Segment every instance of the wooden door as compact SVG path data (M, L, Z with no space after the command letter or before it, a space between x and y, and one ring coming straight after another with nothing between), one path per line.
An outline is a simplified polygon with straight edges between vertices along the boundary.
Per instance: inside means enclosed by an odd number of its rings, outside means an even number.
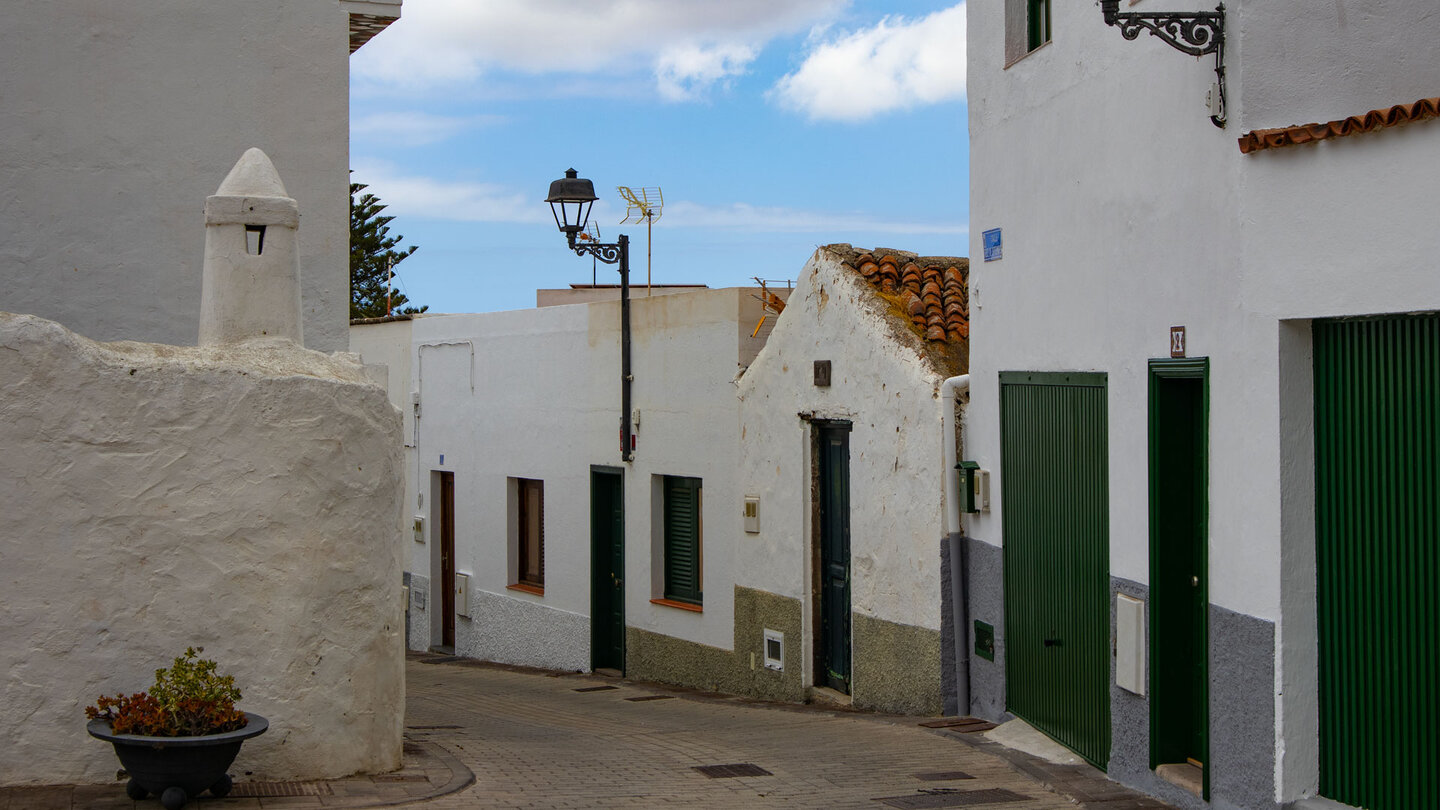
M1208 494L1207 359L1157 360L1150 362L1149 397L1150 620L1151 767L1169 763L1208 763Z
M437 586L442 596L442 634L441 645L452 652L455 644L456 609L455 588L455 497L453 472L440 472L440 522L441 562L440 581Z
M623 474L619 469L598 467L591 470L591 656L593 669L615 669L623 673L625 666L624 555L624 517Z
M849 425L828 424L817 427L818 509L820 592L820 628L818 650L817 683L849 695L851 685L851 580L848 454Z

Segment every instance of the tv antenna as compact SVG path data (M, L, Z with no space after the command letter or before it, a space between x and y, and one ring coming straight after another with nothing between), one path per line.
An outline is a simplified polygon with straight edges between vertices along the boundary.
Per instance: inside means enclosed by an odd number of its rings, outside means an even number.
M661 217L664 204L662 190L658 187L641 187L635 188L618 186L617 190L626 201L627 209L625 217L620 224L645 222L647 226L647 297L651 294L651 233L653 222Z
M580 232L576 236L577 241L585 241L596 243L600 241L600 232L596 223L591 222L584 231ZM592 287L598 286L596 272L596 264L594 255L592 253Z

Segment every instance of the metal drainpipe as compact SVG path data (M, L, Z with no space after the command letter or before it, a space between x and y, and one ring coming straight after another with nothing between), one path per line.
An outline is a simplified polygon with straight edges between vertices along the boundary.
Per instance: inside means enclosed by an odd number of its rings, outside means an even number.
M970 377L966 374L945 379L939 388L943 405L943 439L944 463L942 471L946 506L946 541L950 558L950 580L952 619L954 630L954 664L956 677L957 712L961 717L970 715L968 605L967 601L964 539L962 534L958 478L956 471L957 458L956 443L958 427L955 415L955 404L961 392L968 392Z

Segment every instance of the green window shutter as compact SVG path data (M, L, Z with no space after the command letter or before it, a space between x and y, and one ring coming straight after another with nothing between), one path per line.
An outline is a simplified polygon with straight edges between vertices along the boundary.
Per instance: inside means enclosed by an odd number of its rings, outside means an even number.
M702 575L701 478L666 477L664 481L664 530L665 598L698 604L702 603Z
M1027 0L1027 51L1033 51L1051 39L1051 0Z

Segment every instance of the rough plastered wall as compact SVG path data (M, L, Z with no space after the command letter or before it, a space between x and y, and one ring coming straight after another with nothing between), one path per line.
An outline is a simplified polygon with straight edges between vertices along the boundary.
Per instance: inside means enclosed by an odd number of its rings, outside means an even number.
M821 247L806 265L767 344L740 381L741 486L744 495L760 497L760 533L739 535L737 584L805 602L805 667L810 667L815 606L811 599L811 427L798 414L851 421L850 476L853 639L853 695L856 705L920 713L938 712L940 705L940 546L943 535L942 416L938 390L941 378L907 341L919 339L887 318L881 301L859 274L842 265L840 256ZM832 386L813 385L813 361L832 360ZM807 668L806 683L815 682Z
M203 200L215 191L216 168L229 166L248 147L261 147L274 162L305 218L299 241L306 345L324 351L347 349L349 14L338 0L213 2L164 0L130 3L107 0L21 0L5 3L5 22L0 27L0 122L0 220L5 223L0 249L0 271L6 280L5 309L42 315L96 340L140 340L179 345L196 344L202 280L195 268L203 255Z
M190 645L201 646L244 690L240 707L270 718L271 731L245 744L234 770L265 778L315 778L399 767L403 716L401 562L394 531L400 506L402 464L399 415L350 355L325 356L292 345L242 349L190 348L134 343L97 344L38 317L0 313L0 515L0 567L5 597L0 603L0 665L8 675L0 688L0 781L16 784L113 781L117 763L109 746L85 736L82 709L99 695L148 688L154 672Z

